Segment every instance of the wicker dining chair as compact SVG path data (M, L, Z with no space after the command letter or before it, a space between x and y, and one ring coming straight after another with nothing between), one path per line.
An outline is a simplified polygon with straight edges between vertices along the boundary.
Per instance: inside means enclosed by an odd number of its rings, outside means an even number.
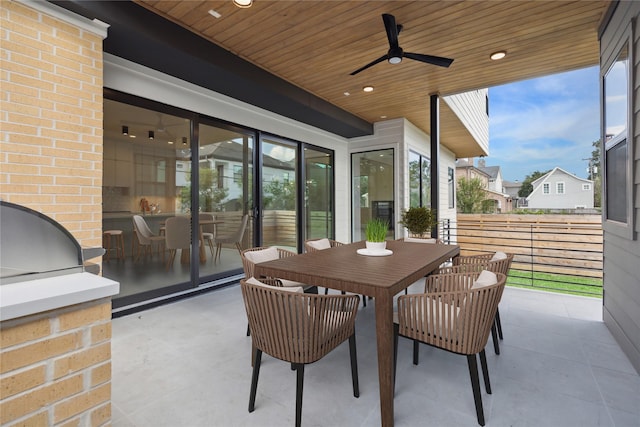
M432 273L435 274L442 274L472 272L479 272L483 270L488 270L497 273L502 273L507 277L514 257L514 253L506 253L498 251L498 252L487 254L460 256L453 258L452 266L442 267ZM502 341L503 335L499 309L498 307L496 314L494 325L492 328L492 336L495 354L500 354L498 337Z
M357 366L355 323L359 302L359 295L321 295L290 291L280 287L250 283L244 278L240 283L254 347L254 360L248 411L253 412L255 408L256 393L263 352L277 359L291 363L293 369L297 371L296 392L296 426L300 426L302 417L302 400L305 365L318 361L345 341L349 341L353 393L355 397L359 397L359 388Z
M244 271L246 278L255 277L254 268L255 264L283 258L297 255L297 253L284 249L273 246L264 246L260 247L256 247L243 250L240 253ZM317 293L317 287L289 280L277 278L272 278L278 280L279 286L288 287L295 287L299 286L303 288L305 293Z
M491 395L491 388L486 359L485 348L507 277L503 274L484 271L480 273L461 273L428 276L426 280L433 292L399 296L397 302L398 310L394 317L394 382L397 360L398 336L402 336L457 354L466 355L474 398L478 423L484 427L485 423L477 364L477 354L480 358L486 392Z

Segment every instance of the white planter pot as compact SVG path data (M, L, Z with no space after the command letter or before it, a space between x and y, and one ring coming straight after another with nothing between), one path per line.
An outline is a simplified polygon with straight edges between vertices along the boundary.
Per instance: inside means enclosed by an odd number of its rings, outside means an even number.
M367 250L371 251L372 252L383 252L386 248L386 241L382 242L373 242L365 241Z

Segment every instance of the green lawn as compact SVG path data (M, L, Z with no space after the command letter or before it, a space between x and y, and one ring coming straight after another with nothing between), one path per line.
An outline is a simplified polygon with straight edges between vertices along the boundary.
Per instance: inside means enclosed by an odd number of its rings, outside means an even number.
M508 286L542 290L546 291L585 296L602 298L602 279L597 279L584 277L545 273L541 273L510 269L507 281Z

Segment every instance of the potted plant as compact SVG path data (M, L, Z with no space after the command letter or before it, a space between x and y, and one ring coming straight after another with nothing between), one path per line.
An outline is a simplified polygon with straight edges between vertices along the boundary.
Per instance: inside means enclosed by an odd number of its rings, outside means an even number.
M410 237L423 238L431 238L431 230L438 225L437 211L423 206L418 207L411 207L402 213L399 223L408 229L409 235Z
M389 226L388 222L378 218L374 218L367 223L365 232L366 238L366 246L368 250L375 251L383 251L386 247L386 241L385 241Z

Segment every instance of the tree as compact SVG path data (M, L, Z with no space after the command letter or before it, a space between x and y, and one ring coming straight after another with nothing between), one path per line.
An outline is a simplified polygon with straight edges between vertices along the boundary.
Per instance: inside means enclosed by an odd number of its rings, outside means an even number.
M602 196L601 167L600 163L601 163L600 155L601 151L600 143L601 143L600 139L591 143L594 148L591 154L591 158L587 160L589 160L588 175L588 179L593 180L594 190L594 207L602 207Z
M222 211L222 202L228 195L228 188L219 188L213 184L217 182L217 172L209 168L201 167L199 170L199 202L201 211L205 212ZM191 210L191 186L189 184L181 188L180 195L181 208L184 213ZM191 183L190 174L187 178Z
M264 197L263 199L265 208L272 210L295 210L295 182L287 180L281 183L278 179L275 179L264 186Z
M486 197L485 188L481 179L476 177L469 179L461 177L458 181L456 197L459 213L477 213L482 212Z
M550 172L550 170L545 172L541 172L536 170L536 171L526 176L522 183L520 190L518 192L518 197L525 198L529 196L533 190L532 182L536 180L542 176Z

